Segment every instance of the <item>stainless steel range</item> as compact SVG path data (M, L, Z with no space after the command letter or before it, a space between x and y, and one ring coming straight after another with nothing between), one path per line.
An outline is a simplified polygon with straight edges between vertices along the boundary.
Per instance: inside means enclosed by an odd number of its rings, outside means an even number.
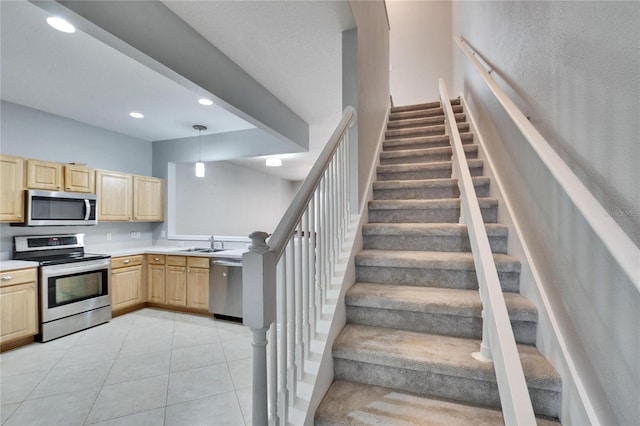
M109 321L111 317L110 276L110 256L103 254L87 254L84 250L84 234L68 234L64 235L14 236L14 259L40 262L39 275L40 334L36 337L39 341L44 342L76 332Z

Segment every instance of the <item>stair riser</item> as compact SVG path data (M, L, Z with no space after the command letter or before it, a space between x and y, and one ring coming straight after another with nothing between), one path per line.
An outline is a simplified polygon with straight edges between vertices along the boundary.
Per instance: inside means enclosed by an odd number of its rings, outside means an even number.
M471 270L450 270L427 268L416 268L373 266L364 266L360 265L356 267L356 281L374 283L431 287L477 290L478 286L477 277L475 271ZM499 281L504 292L519 292L519 272L498 272Z
M399 129L395 130L387 130L385 133L385 139L389 140L392 139L412 137L416 137L438 135L445 135L445 125L431 125L433 126L418 128ZM459 123L457 124L459 132L469 132L469 123Z
M413 188L385 189L373 189L373 200L405 200L428 199L459 198L460 195L458 186L451 186L445 187ZM488 197L490 194L488 183L487 185L479 185L475 187L477 197Z
M471 251L470 241L468 236L433 236L429 235L425 236L405 235L363 235L363 244L365 249L396 250L429 251L454 252L467 252ZM489 242L493 253L507 254L507 237L493 237L489 236Z
M439 109L440 107L440 101L430 102L426 103L392 107L390 111L392 113L420 110L424 110ZM460 98L455 98L450 100L450 104L453 106L460 106Z
M450 152L448 153L444 153L425 155L415 155L399 157L385 158L380 158L380 165L406 164L425 163L443 161L451 161L452 156ZM477 150L473 152L466 152L466 159L477 159L478 155Z
M442 169L430 170L431 169L401 172L378 172L377 177L378 181L399 180L417 180L428 179L451 178L452 172L450 167L446 169ZM475 168L470 168L471 176L482 176L483 172L483 167L473 167Z
M449 138L443 138L440 140L404 140L407 138L400 138L383 142L383 151L395 151L411 149L423 149L434 148L449 147L451 146ZM473 143L473 134L460 135L463 145Z
M489 381L465 378L428 371L409 370L397 367L391 367L342 359L334 357L335 380L347 380L392 388L424 395L481 405L500 408L500 401L497 384ZM559 416L560 396L558 392L529 388L531 398L534 410L537 414L555 417Z
M410 111L402 112L392 112L389 117L389 122L400 120L422 118L444 115L443 108L433 108L435 109L421 110ZM453 112L456 114L463 113L463 106L453 106Z
M369 209L369 223L435 223L439 222L452 223L459 223L460 210L457 206L456 208L424 209L390 209L386 210L378 209ZM497 207L490 208L481 208L481 212L485 223L497 223Z
M347 323L366 325L443 335L467 338L482 339L482 318L478 317L415 312L401 310L381 309L349 305L349 300L346 300L347 306ZM512 328L517 342L524 344L535 344L536 336L536 323L524 321L511 321Z
M395 120L387 122L387 130L392 130L396 129L417 127L444 124L445 120L444 113L442 115L424 118L416 119ZM455 114L456 122L460 123L465 121L466 117L464 114Z

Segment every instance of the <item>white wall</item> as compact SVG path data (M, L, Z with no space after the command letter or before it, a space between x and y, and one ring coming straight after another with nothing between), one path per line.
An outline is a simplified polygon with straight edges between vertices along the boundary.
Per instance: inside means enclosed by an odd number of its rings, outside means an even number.
M640 244L640 167L640 120L640 56L637 49L640 36L640 2L511 2L453 2L453 34L464 36L494 68L492 76L522 110L636 244ZM499 165L497 172L505 183L505 189L521 225L570 354L586 387L600 422L604 424L636 424L640 416L640 294L609 254L494 99L468 62L455 47L454 56L456 84L462 88L488 144L487 150ZM558 349L543 332L537 344L549 358L557 358ZM577 395L564 388L563 415L569 415ZM531 291L524 282L524 295ZM571 423L571 418L565 417L562 421Z
M390 34L390 61L392 68L390 75L390 87L394 105L399 106L438 100L438 78L444 78L448 86L452 83L453 70L451 44L451 0L430 1L386 0L391 29Z
M176 163L176 216L175 233L181 235L214 235L247 237L251 232L260 230L272 233L288 207L299 184L247 168L225 162L207 162L204 179L195 177L193 163Z

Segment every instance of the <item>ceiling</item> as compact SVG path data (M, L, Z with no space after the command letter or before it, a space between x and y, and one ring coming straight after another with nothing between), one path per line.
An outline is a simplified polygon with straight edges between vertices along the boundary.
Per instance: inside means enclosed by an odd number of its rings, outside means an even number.
M194 92L159 74L118 51L79 31L72 34L60 33L45 24L47 13L27 1L0 2L2 8L1 19L2 99L149 141L184 138L194 136L193 123L206 122L210 127L204 134L225 132L253 128L251 124L216 105L205 107L196 102L207 95L206 91ZM326 124L337 125L341 111L341 32L355 26L347 1L164 1L166 6L218 48L315 129L330 128L316 137L311 136L309 153L287 155L281 168L265 168L263 159L238 159L233 162L294 180L303 179L333 129ZM129 118L128 113L135 110L146 114L144 119Z

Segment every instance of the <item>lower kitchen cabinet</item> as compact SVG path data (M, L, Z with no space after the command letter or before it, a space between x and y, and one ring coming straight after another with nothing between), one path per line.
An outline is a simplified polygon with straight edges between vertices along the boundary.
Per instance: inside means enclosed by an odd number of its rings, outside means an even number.
M7 271L0 274L0 343L4 343L17 339L33 336L38 333L38 317L37 272L36 268L12 271Z
M186 306L186 282L187 278L186 257L184 256L166 256L166 270L165 281L166 291L165 296L167 305Z
M208 310L209 304L209 258L189 257L187 260L188 269L187 274L187 296L186 294L187 307L197 309Z
M153 303L164 304L165 302L165 255L147 255L147 281L148 301Z
M143 282L143 256L139 255L138 256L118 257L111 260L111 302L113 311L144 303L145 302Z

